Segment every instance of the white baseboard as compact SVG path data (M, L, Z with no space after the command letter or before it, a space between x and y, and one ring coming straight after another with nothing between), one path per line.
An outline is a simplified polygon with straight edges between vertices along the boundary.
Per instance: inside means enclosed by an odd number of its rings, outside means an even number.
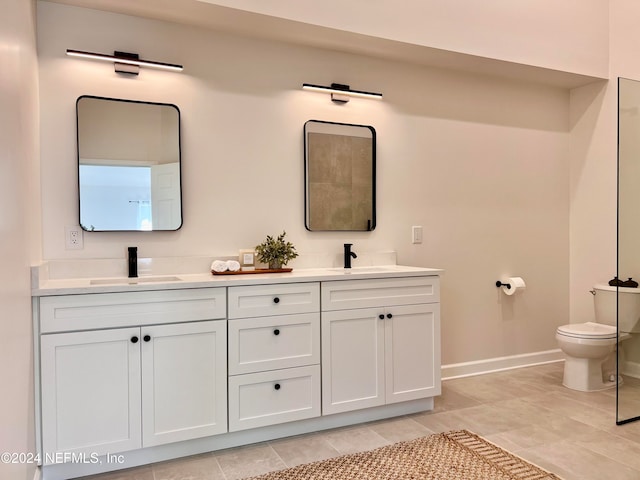
M636 378L640 378L640 363L628 361L625 361L622 366L621 371L622 374L628 376Z
M555 362L564 361L564 355L560 349L552 350L487 359L476 361L445 365L441 367L442 380L478 375L495 372ZM640 364L638 372L640 375Z

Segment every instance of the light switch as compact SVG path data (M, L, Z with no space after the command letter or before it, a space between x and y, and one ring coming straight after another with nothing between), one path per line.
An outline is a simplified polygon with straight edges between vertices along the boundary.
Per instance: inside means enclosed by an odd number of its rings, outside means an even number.
M423 227L421 226L412 226L412 243L415 244L421 244L423 241Z

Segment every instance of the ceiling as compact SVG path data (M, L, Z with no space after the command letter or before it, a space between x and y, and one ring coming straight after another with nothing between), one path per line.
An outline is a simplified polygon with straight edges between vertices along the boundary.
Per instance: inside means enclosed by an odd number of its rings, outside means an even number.
M349 53L371 56L422 65L527 81L565 88L573 88L604 79L595 77L504 61L359 34L221 6L195 0L43 0L57 3L195 26L252 37L263 38Z

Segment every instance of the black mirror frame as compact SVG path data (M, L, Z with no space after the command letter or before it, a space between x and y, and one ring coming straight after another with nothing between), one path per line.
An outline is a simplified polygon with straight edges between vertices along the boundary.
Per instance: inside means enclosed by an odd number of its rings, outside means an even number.
M142 232L146 233L155 232L170 232L180 230L184 223L184 216L182 174L182 145L181 122L181 112L178 106L174 104L167 103L133 100L90 95L80 95L76 101L76 154L77 166L76 170L77 176L77 186L78 208L77 215L79 224L82 229L87 232ZM87 98L114 101L126 103L153 105L175 108L178 116L178 145L179 167L180 209L180 224L174 229L157 229L148 231L142 230L94 230L85 228L82 224L81 219L80 180L79 170L80 164L80 149L79 126L79 101Z
M377 136L375 128L369 125L353 124L337 122L318 120L311 119L305 122L303 128L303 151L304 177L303 181L304 185L304 221L306 230L314 232L360 232L373 231L376 227L376 170L376 152ZM309 203L308 179L307 136L307 125L311 122L352 127L360 127L370 129L372 136L372 207L371 218L367 230L312 230L309 226L309 212L308 201Z

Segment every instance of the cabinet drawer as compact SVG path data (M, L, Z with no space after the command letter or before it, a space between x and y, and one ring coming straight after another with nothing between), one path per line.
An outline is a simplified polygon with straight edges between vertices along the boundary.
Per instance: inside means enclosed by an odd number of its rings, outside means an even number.
M228 322L229 340L228 348L229 362L229 374L232 375L301 366L319 363L320 333L320 324L319 313L307 313L309 314L290 315L232 320Z
M229 310L229 318L245 318L287 314L309 313L319 311L319 283L295 283L291 284L266 285L252 286L230 287L228 292Z
M439 276L426 276L424 277L409 277L385 279L355 280L322 282L322 311L362 308L429 303L439 303Z
M55 296L40 298L40 311L41 333L46 333L79 330L85 330L142 325L221 319L226 318L226 300L224 287L195 289L154 291Z
M320 416L320 365L310 366L235 376L229 378L229 431L236 431Z

